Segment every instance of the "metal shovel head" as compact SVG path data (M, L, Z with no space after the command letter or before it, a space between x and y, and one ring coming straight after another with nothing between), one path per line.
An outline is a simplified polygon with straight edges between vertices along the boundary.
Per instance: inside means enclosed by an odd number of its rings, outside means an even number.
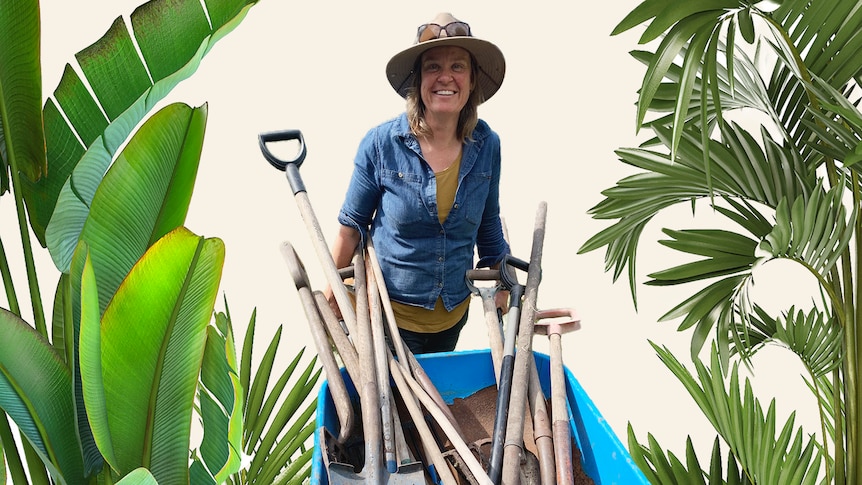
M374 473L366 474L364 470L361 472L356 472L353 466L345 463L330 463L328 471L330 485L376 483L398 485L426 485L423 464L415 461L404 465L401 465L396 472L392 473L387 472L385 468L380 470L381 477L368 476Z

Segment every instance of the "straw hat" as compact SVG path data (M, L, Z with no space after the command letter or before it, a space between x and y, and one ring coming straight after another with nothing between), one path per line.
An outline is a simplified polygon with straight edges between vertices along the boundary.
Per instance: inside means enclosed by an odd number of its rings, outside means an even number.
M431 21L419 27L417 37L413 45L399 52L391 58L386 67L387 78L395 91L402 97L406 97L408 89L412 86L416 61L422 53L434 47L443 46L456 46L464 48L470 52L478 65L478 83L482 90L484 100L491 98L501 86L505 72L505 59L499 48L492 43L472 36L468 24L458 20L450 13L440 13Z

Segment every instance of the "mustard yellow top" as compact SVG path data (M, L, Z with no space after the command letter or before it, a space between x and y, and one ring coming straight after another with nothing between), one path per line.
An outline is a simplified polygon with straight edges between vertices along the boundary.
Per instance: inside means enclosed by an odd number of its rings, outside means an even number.
M469 306L470 298L466 299L450 312L446 311L441 298L438 298L432 311L421 307L403 304L393 301L392 306L398 326L407 330L420 333L434 333L446 330L454 326L463 316ZM454 202L458 181L458 175L460 171L461 154L448 168L436 173L438 217L441 224L445 221Z

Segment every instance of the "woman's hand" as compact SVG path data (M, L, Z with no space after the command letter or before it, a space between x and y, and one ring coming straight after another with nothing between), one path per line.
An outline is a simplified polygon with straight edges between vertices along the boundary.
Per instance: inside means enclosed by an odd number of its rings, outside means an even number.
M324 295L329 305L336 317L339 321L343 321L343 317L338 304L334 296L334 294L330 285L327 285L323 292L323 296Z
M497 308L500 309L502 314L507 314L509 309L508 305L510 294L509 290L499 289L495 294L495 303Z

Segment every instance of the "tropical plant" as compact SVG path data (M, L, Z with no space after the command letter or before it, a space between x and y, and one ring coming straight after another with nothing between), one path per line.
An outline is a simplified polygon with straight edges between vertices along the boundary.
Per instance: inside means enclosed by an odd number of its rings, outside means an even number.
M310 465L313 449L305 447L315 428L314 415L318 400L307 398L315 388L322 370L316 367L316 356L311 359L299 376L295 376L304 348L294 357L274 383L269 383L276 363L282 327L278 327L256 369L252 370L254 336L256 329L256 311L251 317L246 329L241 358L239 377L243 391L243 425L241 441L243 454L252 458L247 465L226 481L233 485L258 484L299 484L308 479L311 474ZM217 314L217 321L225 320L230 328L231 317L228 312ZM294 382L290 388L286 386L294 376ZM304 403L306 407L298 414Z
M39 5L36 0L9 0L0 6L0 195L9 191L15 200L33 322L23 320L5 250L0 243L0 269L9 309L0 309L0 447L0 484L10 475L15 484L80 483L223 483L242 470L243 411L250 394L237 365L230 319L213 313L224 257L223 242L198 236L183 227L199 166L208 108L172 103L143 120L174 86L192 74L215 42L239 24L257 0L204 1L192 0L154 0L138 7L130 16L133 33L120 16L101 39L76 54L77 66L67 65L58 87L42 106ZM44 311L30 236L31 231L59 269L50 327ZM313 361L289 397L303 403L315 381ZM190 450L190 424L196 411L203 422L204 434L200 449ZM270 458L268 466L281 472L295 459L293 450ZM243 370L249 369L245 355L251 353L253 331L244 342ZM270 397L278 398L284 388L271 390ZM23 460L13 433L19 433ZM297 429L290 439L304 436Z
M594 218L615 221L583 244L580 253L605 248L605 268L616 280L625 273L637 306L636 258L644 229L656 215L680 204L710 211L712 228L664 229L661 244L683 255L681 264L649 272L647 286L693 285L694 293L662 316L661 321L680 320L678 331L691 331L690 356L696 369L690 372L667 348L652 344L663 362L683 384L718 433L709 465L702 467L690 443L682 459L663 449L650 434L642 445L629 423L629 450L652 483L862 483L862 326L862 265L862 219L858 216L862 195L858 162L862 159L862 115L858 107L862 93L862 3L858 0L789 0L766 2L739 0L645 0L615 27L612 36L645 25L639 44L654 46L653 51L632 51L633 57L647 66L637 97L636 127L652 133L641 146L616 150L621 161L639 170L603 192L604 198L589 211ZM796 354L809 375L805 380L820 411L820 431L812 435L795 426L794 413L781 424L773 400L765 406L755 395L750 381L740 382L738 365L755 367L754 354L771 342ZM778 259L793 262L809 274L822 291L809 302L795 302L777 314L770 314L750 291L760 268Z

